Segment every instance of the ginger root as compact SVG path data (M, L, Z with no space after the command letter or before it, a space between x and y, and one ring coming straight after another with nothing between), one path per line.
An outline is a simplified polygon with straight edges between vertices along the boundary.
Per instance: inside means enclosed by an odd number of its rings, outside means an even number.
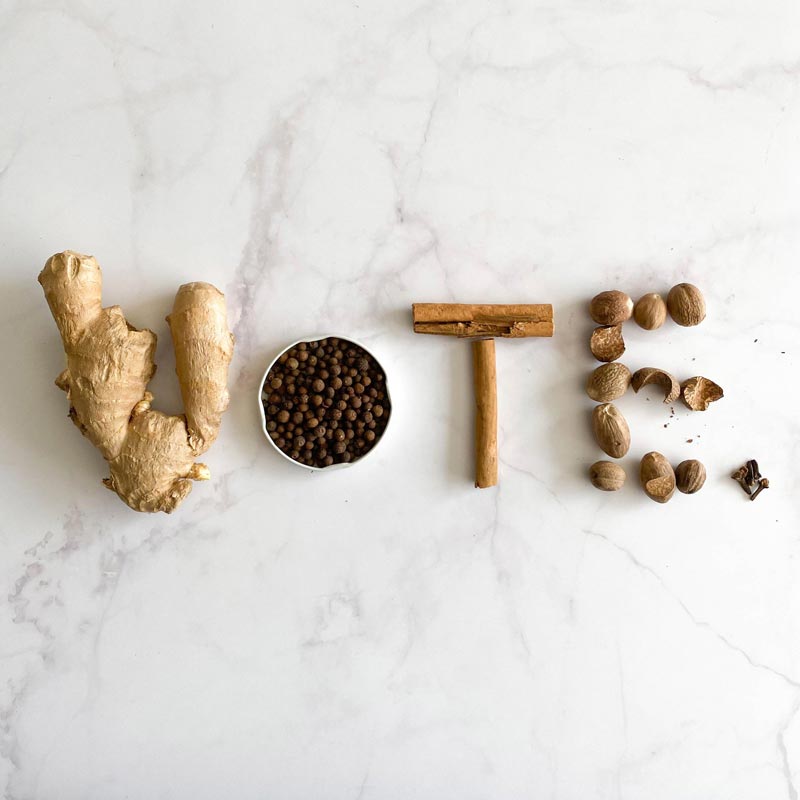
M171 513L191 491L191 481L210 478L208 467L194 460L209 448L218 435L222 414L228 406L227 376L235 339L228 329L224 294L208 283L191 283L180 286L168 321L172 335L185 415L170 416L150 408L152 397L146 386L157 369L153 359L157 338L153 331L136 329L126 321L119 306L101 307L101 269L93 257L67 251L51 257L38 277L63 341L68 366L56 380L56 385L68 394L70 418L107 460L111 475L102 482L134 510Z

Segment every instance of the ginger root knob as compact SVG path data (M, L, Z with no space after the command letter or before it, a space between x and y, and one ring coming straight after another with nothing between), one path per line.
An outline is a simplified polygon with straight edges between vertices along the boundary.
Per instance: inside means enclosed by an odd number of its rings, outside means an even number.
M102 274L95 258L67 250L51 257L38 277L61 336L68 366L55 381L67 394L72 421L99 450L109 465L111 475L102 482L130 507L139 511L173 511L191 490L191 480L206 480L211 476L207 466L193 460L209 448L218 434L222 414L228 405L227 375L234 344L233 334L228 330L224 294L208 283L185 284L179 290L169 319L186 416L169 416L151 408L152 396L146 387L155 370L156 334L130 326L118 306L101 307Z

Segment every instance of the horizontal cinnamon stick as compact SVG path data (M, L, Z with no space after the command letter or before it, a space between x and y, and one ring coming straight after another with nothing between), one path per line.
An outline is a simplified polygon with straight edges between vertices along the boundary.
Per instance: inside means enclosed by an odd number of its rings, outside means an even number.
M551 304L463 304L415 303L412 307L415 333L449 335L461 338L476 338L499 337L505 338L550 337L554 333L553 310Z

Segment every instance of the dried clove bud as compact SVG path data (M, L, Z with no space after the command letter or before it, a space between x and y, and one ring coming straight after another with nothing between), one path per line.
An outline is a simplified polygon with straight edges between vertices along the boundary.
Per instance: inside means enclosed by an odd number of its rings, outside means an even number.
M730 476L738 482L747 495L752 501L762 491L770 486L768 478L762 477L757 461L754 459L750 459Z
M749 496L751 495L751 490L746 482L747 470L747 466L742 466L735 471L731 476L742 488L745 493Z
M751 489L755 487L758 482L762 477L758 467L757 461L754 459L749 459L745 465L745 482Z
M750 497L751 501L755 499L764 489L769 488L769 480L766 478L761 478L757 489Z

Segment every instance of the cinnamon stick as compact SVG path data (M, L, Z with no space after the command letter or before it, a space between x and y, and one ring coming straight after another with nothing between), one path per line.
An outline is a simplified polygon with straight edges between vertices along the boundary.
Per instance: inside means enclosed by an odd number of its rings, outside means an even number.
M412 306L415 333L421 333L456 336L460 338L478 338L495 337L512 338L535 337L549 337L553 335L554 329L552 304L466 304L416 303Z
M495 344L493 339L483 339L472 342L473 358L474 384L476 407L475 468L476 479L474 484L478 488L494 487L498 481L497 432L497 402Z

